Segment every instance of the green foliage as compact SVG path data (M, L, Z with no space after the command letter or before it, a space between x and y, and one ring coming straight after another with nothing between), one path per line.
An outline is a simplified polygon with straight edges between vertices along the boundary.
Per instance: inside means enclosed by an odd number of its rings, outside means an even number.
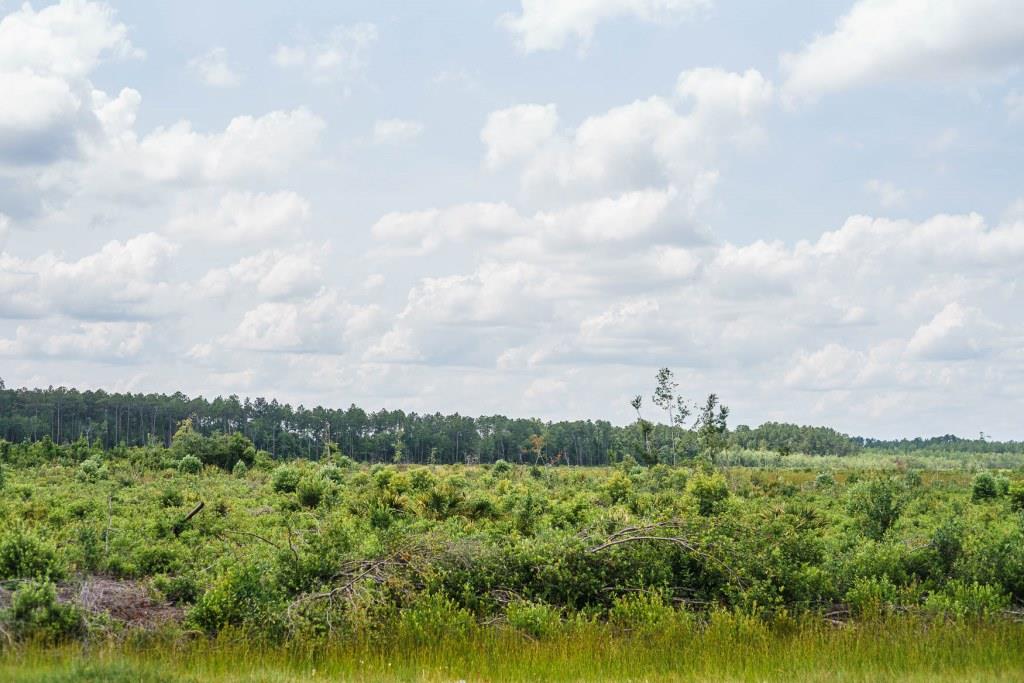
M243 478L247 476L248 472L248 467L243 460L238 460L235 464L232 469L232 475L237 478Z
M90 482L94 482L105 479L109 476L109 471L102 459L94 456L84 460L79 464L76 476L80 481Z
M4 533L0 540L0 579L20 579L24 578L57 579L63 577L63 569L53 546L45 542L20 523Z
M1000 487L995 477L989 472L982 472L976 475L972 483L972 502L981 502L997 498L1000 494Z
M280 623L283 595L271 579L267 567L254 563L247 563L234 566L221 573L208 590L202 595L188 614L188 622L209 633L215 633L227 627L249 627L272 633Z
M198 457L188 454L181 457L177 465L177 469L184 474L198 474L202 469L202 462Z
M701 515L706 516L713 514L723 501L729 497L729 491L727 483L720 473L709 474L699 473L688 480L687 489L691 497L696 501L698 509Z
M280 493L288 493L295 492L298 485L302 477L302 472L294 466L290 465L280 465L272 472L272 482L273 490Z
M896 522L908 502L908 493L904 482L892 477L877 478L857 483L849 489L847 504L847 512L858 521L863 533L872 539L880 539Z
M53 644L81 637L85 632L85 621L82 611L74 606L58 603L55 585L47 581L32 581L21 584L11 597L11 607L3 612L3 619L13 636L18 639Z
M557 633L561 624L561 617L559 611L551 606L545 604L528 601L517 600L510 603L506 609L506 618L510 626L523 632L535 638L547 638Z
M975 582L968 584L957 579L946 584L942 591L929 595L925 603L925 609L936 613L961 619L968 618L991 618L999 615L1010 606L1010 598L995 586L985 585Z
M310 473L301 477L295 488L296 495L299 502L302 506L309 508L315 508L321 503L327 490L326 482L320 474ZM277 486L277 480L275 477L275 489Z

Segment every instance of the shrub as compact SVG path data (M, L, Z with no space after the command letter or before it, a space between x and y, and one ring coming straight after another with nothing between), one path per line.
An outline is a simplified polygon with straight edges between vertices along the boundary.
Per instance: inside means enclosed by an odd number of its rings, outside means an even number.
M77 607L58 603L54 584L44 581L33 581L21 585L13 594L10 609L6 611L6 620L15 638L38 641L53 644L82 636L85 632L85 621L82 613Z
M717 509L720 503L728 498L729 492L727 484L723 476L718 473L711 474L699 473L689 480L687 487L690 494L697 503L699 512L703 516L709 516Z
M847 502L847 512L860 522L861 531L870 537L878 540L890 529L900 516L907 502L907 494L904 482L892 478L863 481L853 485L850 489Z
M834 476L830 473L824 472L826 473L819 473L815 479L815 488L820 489L830 489L835 487L836 483Z
M1009 487L1008 494L1010 501L1011 508L1018 512L1024 512L1024 483L1015 483Z
M560 612L550 605L521 600L510 602L506 609L506 618L509 625L535 638L543 638L553 635L558 631L561 624Z
M652 635L661 631L664 625L675 616L675 611L659 592L646 592L625 595L615 598L608 615L609 623L622 630L635 632L645 635Z
M20 524L0 540L0 579L36 578L43 579L60 579L63 573L57 558L55 549L24 528Z
M174 576L160 575L153 578L153 587L163 595L166 600L172 604L189 604L194 602L198 595L198 588L194 579L188 576Z
M499 459L492 465L492 472L497 476L505 475L513 470L513 466L504 459Z
M290 493L295 491L302 476L300 471L297 467L289 465L282 465L274 469L272 476L272 487L274 491L281 493Z
M470 634L475 624L472 614L468 610L459 607L449 598L440 594L428 594L418 599L412 606L400 610L399 616L399 637L407 643L417 645L435 645L440 641L448 639L456 642Z
M313 474L308 474L301 478L295 488L298 500L301 505L308 508L314 508L318 506L322 500L326 491L326 485L324 479L317 475Z
M995 477L989 472L981 472L976 475L972 483L972 493L971 500L975 503L994 499L999 496L999 486Z
M232 475L237 478L243 478L247 475L248 471L248 467L244 460L238 460L232 469Z
M94 457L89 457L81 462L76 473L76 478L85 482L93 482L107 478L109 474L108 469L101 459Z
M846 600L854 614L864 617L877 617L889 611L896 603L898 595L898 590L887 575L879 577L875 576L858 578L846 594Z
M930 611L959 619L968 618L985 618L996 616L1009 607L1010 598L996 587L975 582L969 584L955 580L949 582L941 592L930 594L925 603L925 608Z
M177 507L182 505L184 501L183 495L179 489L174 487L168 486L161 491L159 501L162 507L166 508L173 507Z
M188 615L188 621L206 632L213 634L229 626L239 627L249 625L268 633L273 631L281 610L281 595L271 579L271 574L266 567L256 564L243 564L230 568L217 578L211 588L202 595Z
M177 467L179 471L185 474L198 474L202 468L202 461L197 457L193 455L183 455L178 462Z

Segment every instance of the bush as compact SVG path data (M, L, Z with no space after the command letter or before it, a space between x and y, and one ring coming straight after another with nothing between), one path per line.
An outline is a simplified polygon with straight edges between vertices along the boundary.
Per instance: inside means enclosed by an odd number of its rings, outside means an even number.
M298 468L290 465L282 465L274 469L272 476L272 487L274 491L281 493L288 493L295 492L302 475Z
M166 600L172 604L189 604L194 602L198 595L198 588L194 579L188 576L174 576L160 575L153 578L153 587L163 595Z
M1008 494L1010 501L1011 508L1015 511L1020 512L1024 512L1024 483L1015 483L1009 487Z
M189 474L198 474L202 468L202 461L197 457L193 455L183 455L178 462L177 467L180 473Z
M476 624L472 615L468 610L459 607L449 598L440 594L428 594L418 599L412 606L400 610L398 631L400 639L412 645L426 645L435 646L438 642L448 639L457 642L469 635Z
M994 499L999 496L999 487L995 477L990 472L981 472L975 476L972 485L972 493L971 500L975 503Z
M727 484L723 476L718 473L710 474L698 473L689 480L687 488L690 494L697 503L699 512L703 516L709 516L719 507L720 503L728 499L729 493Z
M887 575L879 577L875 576L858 578L846 594L846 600L854 614L864 617L878 617L890 611L897 601L898 595L898 590Z
M298 500L301 505L308 508L314 508L318 506L322 500L326 491L326 485L324 479L317 475L313 474L308 474L301 478L295 488Z
M864 534L877 540L881 538L896 522L907 503L907 492L904 482L891 478L858 482L850 488L847 503L847 512L860 522L860 527Z
M81 462L76 473L76 478L81 481L88 482L94 482L107 478L109 474L108 469L101 459L94 457L90 457Z
M256 564L245 564L230 568L217 578L211 588L202 595L188 615L188 621L208 633L215 634L226 627L251 626L258 630L273 634L282 610L282 596L272 580L272 574L266 567Z
M949 582L941 592L930 594L925 603L925 608L930 611L955 618L987 618L998 615L1010 606L1010 598L996 587L975 582L969 584L956 580Z
M244 461L245 460L238 460L232 469L232 475L237 478L244 478L248 473L248 467Z
M492 465L492 472L497 476L505 475L513 470L513 466L504 459L499 459Z
M22 585L13 593L10 610L6 610L5 619L14 637L23 640L41 641L48 644L53 644L79 637L85 634L85 622L82 612L76 607L58 603L54 584L44 581L32 581Z
M553 635L558 631L561 624L560 612L550 605L528 601L518 600L510 603L506 610L506 618L509 625L535 638L543 638Z
M21 526L17 526L0 540L0 579L36 578L41 579L60 579L64 573L57 559L55 549Z
M815 488L820 489L830 489L835 487L836 483L834 476L830 473L819 473L815 479Z

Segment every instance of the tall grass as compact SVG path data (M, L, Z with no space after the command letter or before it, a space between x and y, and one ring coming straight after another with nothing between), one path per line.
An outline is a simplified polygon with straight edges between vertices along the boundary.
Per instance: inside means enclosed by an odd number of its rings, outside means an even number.
M677 619L629 634L598 622L575 623L539 641L508 628L482 627L461 638L442 637L433 643L309 641L276 647L261 647L238 637L143 646L108 644L99 647L50 649L31 647L6 652L0 659L0 681L83 683L87 681L161 683L165 681L281 683L310 680L353 681L704 681L1007 681L1024 679L1024 626L1012 622L968 623L923 620L910 616L838 627L809 619L768 624L752 617L730 613L715 613L702 626L689 619Z

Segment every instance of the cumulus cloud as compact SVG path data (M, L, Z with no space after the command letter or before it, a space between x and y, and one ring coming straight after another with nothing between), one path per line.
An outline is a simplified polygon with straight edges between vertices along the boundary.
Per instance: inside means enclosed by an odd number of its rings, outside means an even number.
M310 214L309 202L294 192L288 191L270 193L234 192L224 194L214 207L207 206L187 211L171 219L166 227L165 232L176 237L196 240L216 244L232 244L239 245L289 240L297 237Z
M246 312L235 329L220 339L220 343L230 348L268 352L337 353L345 351L349 345L373 331L378 324L379 310L376 306L360 306L344 301L335 290L323 289L312 297L294 302L264 302Z
M0 100L0 163L38 164L76 155L85 138L92 136L99 127L92 84L87 78L101 61L140 55L128 39L126 26L116 21L114 10L105 4L64 0L37 12L28 4L0 19L0 91L5 94Z
M153 327L148 323L112 322L84 322L59 331L52 329L46 331L37 326L18 325L13 339L0 339L0 356L13 356L29 358L45 358L74 359L115 362L136 358L142 353Z
M787 75L783 88L787 95L794 98L811 98L830 92L868 84L906 78L944 80L949 78L1002 76L1024 63L1024 17L1016 0L978 0L970 2L938 2L931 0L858 0L849 11L838 19L832 32L817 37L799 51L782 56L782 66Z
M554 105L522 105L491 113L480 136L485 145L485 164L492 169L515 164L521 169L521 183L529 192L540 193L556 191L593 194L674 184L691 208L705 201L718 176L714 164L719 152L728 145L745 144L759 137L759 114L773 100L773 87L758 71L750 70L741 74L705 68L683 72L679 77L674 98L656 96L624 105L585 119L573 130L558 132L558 113Z
M415 139L421 135L424 129L423 124L417 121L398 119L383 119L375 122L373 130L373 140L375 144L388 145L401 144Z
M282 68L301 70L313 83L324 84L334 82L350 82L359 78L367 66L369 49L378 39L377 27L371 23L362 22L349 26L335 26L324 39L306 41L291 45L279 45L272 56L273 63Z
M318 246L307 244L287 249L268 250L252 256L246 256L227 268L219 268L209 271L200 281L199 290L203 296L225 297L235 293L254 294L261 298L272 300L288 299L315 294L323 285L323 269L322 264L329 252L329 245Z
M590 45L596 27L599 23L623 17L628 17L644 21L662 23L676 21L689 16L696 10L711 5L710 0L521 0L520 14L507 13L498 20L515 38L520 49L527 53L545 50L561 49L569 38L575 38L583 51Z
M76 260L66 260L49 251L31 260L18 259L7 254L0 254L0 290L4 295L0 304L0 317L38 317L51 314L62 314L86 320L109 321L160 316L170 302L163 300L170 295L171 286L165 278L171 260L178 249L177 245L154 233L144 233L123 242L115 240L107 243L99 251Z
M227 60L227 50L222 47L215 47L209 51L190 60L188 65L204 84L213 87L232 87L241 84L241 77L232 69Z

